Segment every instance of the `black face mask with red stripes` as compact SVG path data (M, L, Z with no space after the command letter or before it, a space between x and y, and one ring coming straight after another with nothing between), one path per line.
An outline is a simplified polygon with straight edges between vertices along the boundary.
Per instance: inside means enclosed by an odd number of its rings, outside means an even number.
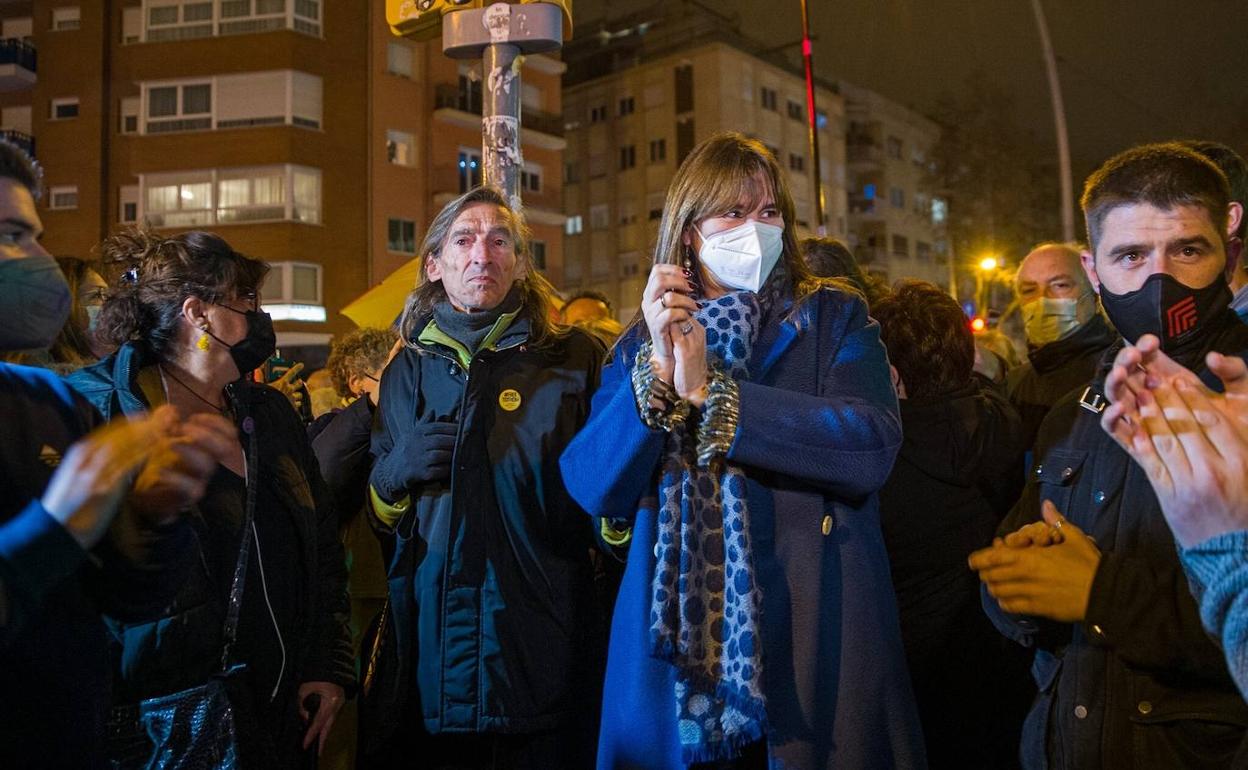
M1138 290L1116 295L1101 285L1100 300L1110 320L1126 340L1133 343L1145 334L1152 334L1160 338L1162 350L1180 362L1193 352L1202 351L1210 334L1221 328L1220 318L1228 313L1232 295L1224 276L1220 274L1206 287L1195 289L1181 283L1169 274L1157 273L1150 276Z

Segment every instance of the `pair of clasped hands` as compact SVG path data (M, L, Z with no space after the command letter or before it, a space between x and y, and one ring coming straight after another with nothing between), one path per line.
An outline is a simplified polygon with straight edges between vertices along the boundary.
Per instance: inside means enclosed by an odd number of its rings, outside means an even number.
M160 526L172 523L182 511L200 500L216 467L237 452L238 438L234 425L218 414L195 414L183 421L174 407L165 405L142 417L117 420L95 430L70 447L48 483L41 500L44 508L85 549L90 549L103 538L118 511L124 508L136 517L126 523Z
M698 408L704 404L708 377L705 328L694 316L700 308L693 296L697 291L691 271L678 265L655 264L643 293L642 310L652 343L651 366L655 376L672 385L679 396Z
M1179 545L1186 548L1225 532L1248 529L1248 368L1242 359L1210 352L1205 365L1223 382L1224 392L1218 394L1205 386L1195 374L1162 353L1157 337L1148 334L1119 352L1104 386L1110 404L1101 415L1101 427L1140 465L1152 485L1164 515ZM1041 521L1029 524L971 555L969 562L1003 610L1066 622L1083 621L1101 554L1092 540L1060 514L1050 501L1043 501Z

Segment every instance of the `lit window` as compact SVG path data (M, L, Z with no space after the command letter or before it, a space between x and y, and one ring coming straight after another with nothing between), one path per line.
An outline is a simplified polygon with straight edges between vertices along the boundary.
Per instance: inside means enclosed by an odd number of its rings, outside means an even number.
M392 41L388 43L387 56L387 71L391 74L411 78L413 73L412 62L412 49L407 45L401 42Z
M415 255L417 248L415 237L415 222L411 220L391 218L388 221L388 236L387 247L389 251Z
M52 210L69 210L78 208L78 190L77 186L54 186L49 189L49 208Z
M482 165L480 152L461 148L458 158L459 189L460 193L465 193L474 188L481 185L482 179Z
M152 174L143 177L141 183L142 217L155 227L187 227L214 224L241 224L264 221L294 221L318 225L321 218L321 174L319 169L290 165Z
M415 138L413 134L406 132L394 130L387 130L387 158L390 163L403 166L415 166Z
M591 206L590 211L590 225L591 229L598 230L608 228L610 219L609 214L609 206L605 204Z
M575 215L573 216L568 216L565 223L565 234L570 235L580 234L583 230L583 217L579 215Z
M50 119L55 120L62 120L76 118L79 114L79 101L78 97L64 97L51 100Z
M52 31L68 31L80 29L81 23L81 16L80 7L76 6L67 6L52 9Z
M326 320L326 312L322 302L322 267L314 263L287 261L269 262L270 269L262 289L263 309L276 320L322 322Z

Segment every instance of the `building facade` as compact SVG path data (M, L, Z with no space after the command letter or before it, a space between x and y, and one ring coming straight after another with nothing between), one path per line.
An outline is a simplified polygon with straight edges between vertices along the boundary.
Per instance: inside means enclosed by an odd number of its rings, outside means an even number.
M438 43L416 43L392 37L384 19L384 3L362 0L18 0L0 4L0 130L31 148L45 170L45 243L52 253L88 256L103 236L142 222L164 233L206 228L224 236L238 250L267 260L274 267L263 294L285 348L325 345L330 335L353 327L339 310L414 256L431 217L443 203L480 181L480 79L470 65L445 58ZM524 69L526 204L542 261L557 279L562 268L561 164L560 80L564 65L550 57L534 56Z
M941 136L937 123L867 88L841 83L841 93L845 96L846 139L849 197L849 243L862 267L888 283L903 278L917 278L950 288L951 256L944 226L948 213L945 201L931 191L929 182L930 154Z
M668 3L620 21L612 28L595 31L582 24L577 37L565 50L564 117L568 144L564 159L564 211L567 216L563 284L567 290L592 289L607 295L623 321L633 316L648 277L655 240L668 185L683 158L700 141L718 132L732 130L754 136L767 145L787 172L796 203L799 234L815 233L813 162L810 155L804 80L801 73L761 52L761 47L739 34L736 20L692 3ZM831 86L815 89L826 234L844 239L849 234L845 175L844 100Z

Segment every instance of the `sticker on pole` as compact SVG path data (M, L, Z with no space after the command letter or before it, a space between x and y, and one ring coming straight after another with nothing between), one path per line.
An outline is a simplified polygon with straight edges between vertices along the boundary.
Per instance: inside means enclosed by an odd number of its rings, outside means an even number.
M504 43L510 39L511 13L511 4L500 2L487 7L482 16L482 23L489 33L492 43Z

